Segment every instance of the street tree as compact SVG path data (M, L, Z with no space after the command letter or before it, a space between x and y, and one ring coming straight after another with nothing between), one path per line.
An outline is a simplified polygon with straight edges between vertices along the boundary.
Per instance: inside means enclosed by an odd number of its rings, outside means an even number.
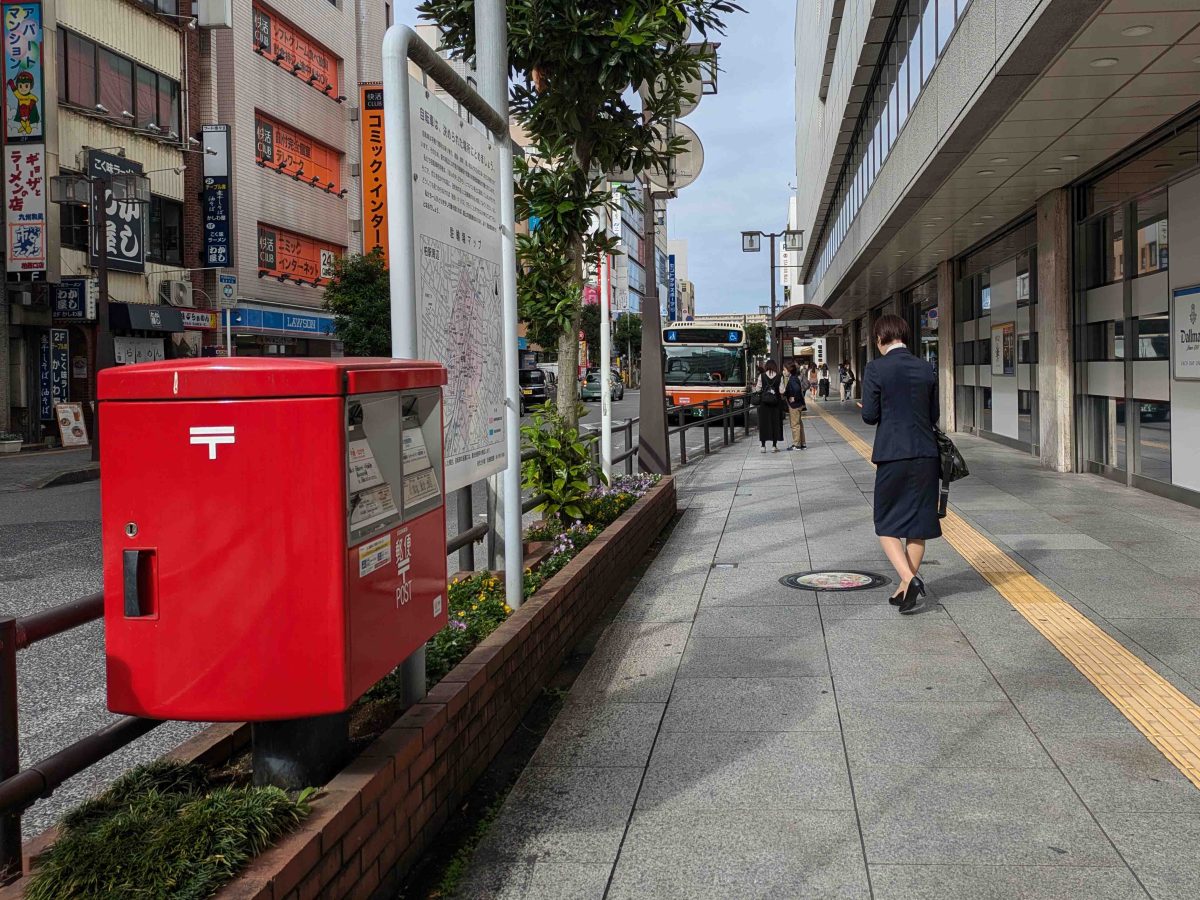
M560 370L558 409L573 426L578 420L578 385L568 374L577 368L583 286L589 262L618 250L616 241L597 229L598 212L614 208L614 194L608 189L605 172L662 170L685 146L681 137L667 139L669 122L678 116L707 57L685 43L689 22L701 38L724 32L724 17L743 9L731 0L510 0L507 4L509 62L517 77L510 93L510 114L530 137L530 152L515 163L517 219L538 222L517 244L520 313L544 347L551 336L557 341ZM458 56L472 61L475 55L474 0L422 0L418 12L441 29L444 45Z
M745 328L748 352L751 359L765 357L768 353L767 327L761 323L748 323Z
M347 255L335 260L332 278L325 290L323 308L333 313L335 334L343 342L346 356L392 356L390 317L390 290L388 270L382 252L376 249L368 254Z
M614 346L620 351L631 350L633 354L640 355L641 348L642 322L640 315L632 314L626 314L617 319L614 327L613 336Z

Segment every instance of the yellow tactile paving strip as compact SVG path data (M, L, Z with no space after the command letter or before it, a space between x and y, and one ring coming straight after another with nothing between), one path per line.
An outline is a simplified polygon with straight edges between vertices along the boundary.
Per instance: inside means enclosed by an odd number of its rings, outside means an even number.
M1194 784L1200 789L1200 708L1146 664L1022 568L951 509L943 520L943 534L952 547L1054 646ZM871 446L835 418L817 407L817 412L848 444L869 461Z

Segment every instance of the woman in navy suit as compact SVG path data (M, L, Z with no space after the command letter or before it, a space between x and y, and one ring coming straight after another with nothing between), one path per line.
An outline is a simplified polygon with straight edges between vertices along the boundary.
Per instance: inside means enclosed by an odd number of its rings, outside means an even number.
M874 526L883 549L900 578L900 590L890 599L902 614L910 614L927 591L919 573L927 539L942 536L937 510L940 475L939 451L933 431L938 419L938 390L936 372L930 364L915 357L907 348L912 335L907 321L895 315L880 316L872 332L880 355L866 366L863 381L862 417L865 423L878 426L871 460L877 465L874 495Z

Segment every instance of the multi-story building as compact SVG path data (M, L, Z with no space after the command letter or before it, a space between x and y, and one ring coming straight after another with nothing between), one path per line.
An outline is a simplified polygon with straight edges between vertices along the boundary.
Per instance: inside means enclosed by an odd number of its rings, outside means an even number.
M198 37L191 15L180 16L175 0L62 0L4 5L4 34L7 93L4 143L7 282L0 308L0 431L12 431L31 442L57 438L53 407L58 402L80 402L90 426L96 350L96 301L101 250L107 260L110 322L118 362L199 354L202 330L216 326L211 315L193 308L188 269L194 267L200 240L196 197L201 186L199 156L189 138L195 127L195 71ZM56 175L108 176L138 172L150 180L148 203L107 202L93 217L89 204L56 204L49 180ZM87 201L89 187L77 194Z
M359 83L381 80L380 45L391 16L391 3L359 8L357 4L292 0L233 0L231 28L205 32L200 43L201 101L205 121L228 128L230 190L228 255L221 272L237 277L237 306L230 312L234 353L325 356L340 353L331 317L320 309L334 259L364 247L361 201ZM206 274L206 291L219 291L215 270ZM210 248L209 265L219 265L220 248ZM224 336L214 334L213 343L219 346Z
M798 221L808 234L802 262L806 297L843 321L844 345L858 373L875 353L867 334L880 313L895 312L909 319L915 334L913 349L939 368L943 423L1028 451L1056 470L1094 471L1128 484L1200 505L1200 330L1192 323L1200 304L1200 167L1200 4L1093 0L909 0L899 3L852 0L842 3L796 5Z

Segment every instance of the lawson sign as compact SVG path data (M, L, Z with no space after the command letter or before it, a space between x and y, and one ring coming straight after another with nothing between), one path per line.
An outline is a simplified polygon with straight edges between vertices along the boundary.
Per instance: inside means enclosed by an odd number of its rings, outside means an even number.
M249 307L238 307L231 310L223 311L221 323L225 325L225 316L231 316L231 326L242 331L324 337L332 337L334 333L334 321L332 317L314 312L265 309Z

